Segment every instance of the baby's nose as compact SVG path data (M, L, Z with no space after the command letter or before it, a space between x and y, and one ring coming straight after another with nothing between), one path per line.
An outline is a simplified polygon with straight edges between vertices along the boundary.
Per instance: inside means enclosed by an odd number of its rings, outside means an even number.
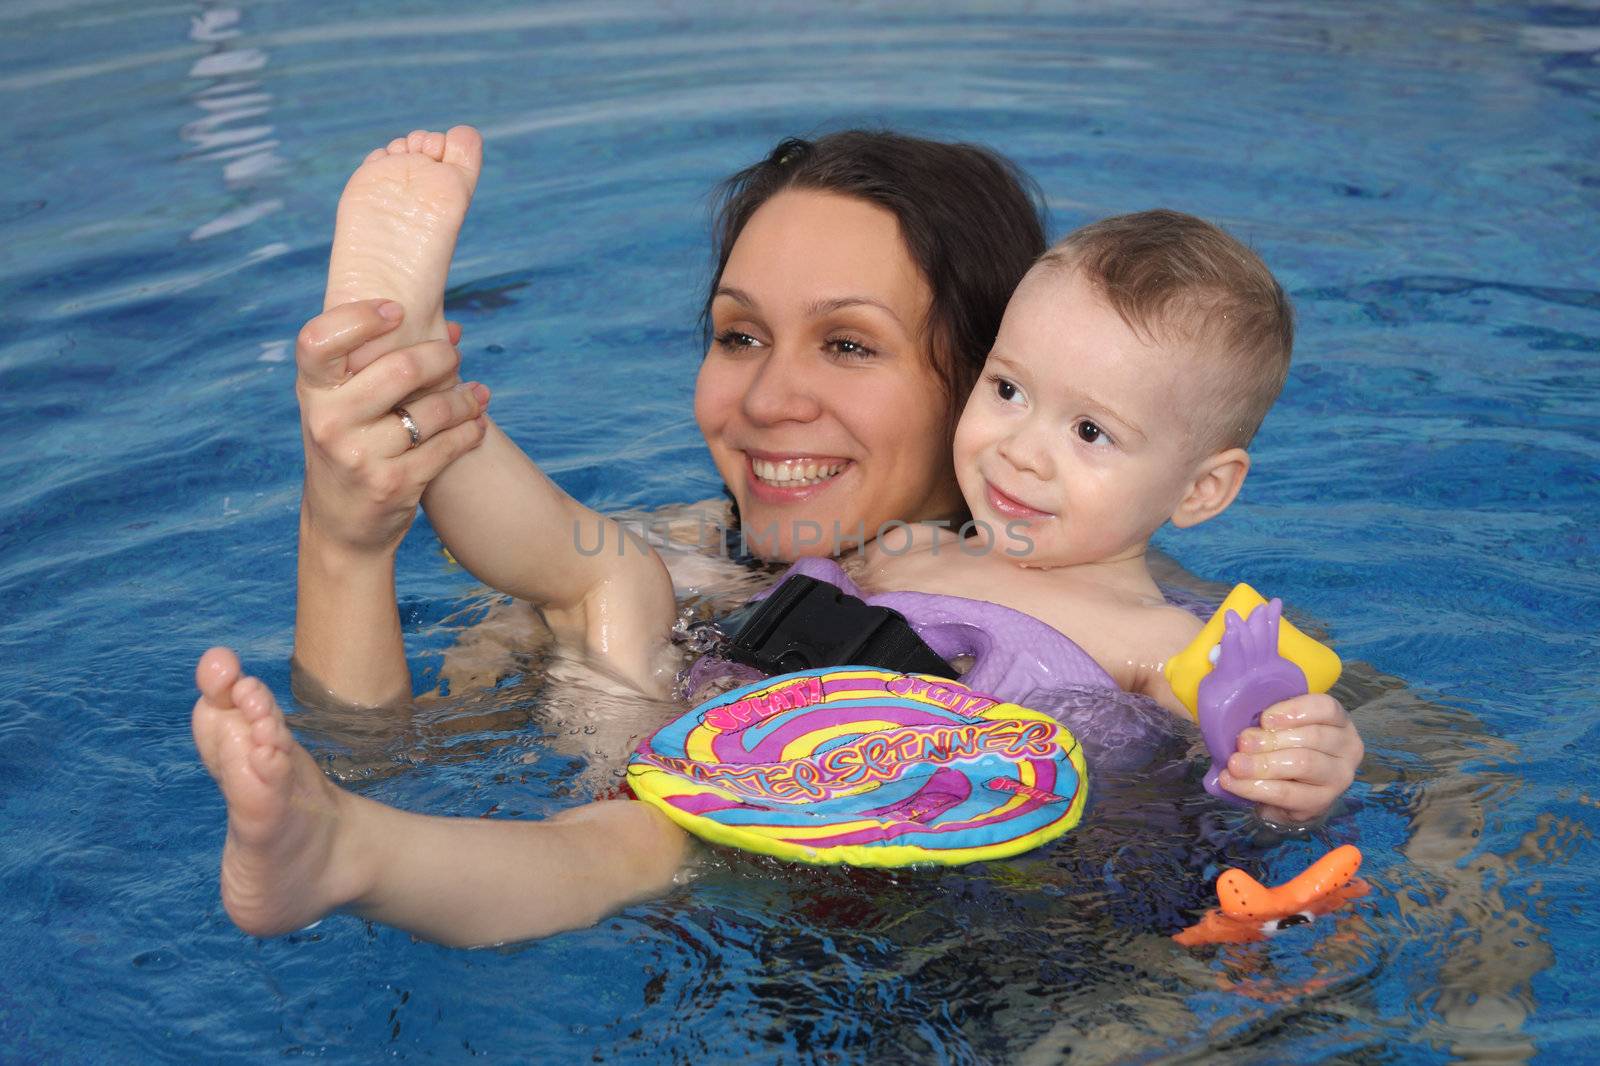
M1001 455L1019 471L1029 473L1043 480L1053 477L1054 467L1047 441L1030 425L1025 424L1003 439L998 449Z

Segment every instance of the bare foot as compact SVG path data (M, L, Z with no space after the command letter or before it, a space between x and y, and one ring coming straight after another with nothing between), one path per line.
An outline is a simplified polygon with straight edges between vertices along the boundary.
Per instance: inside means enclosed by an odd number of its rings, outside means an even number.
M339 203L324 310L355 300L382 298L397 300L407 311L400 325L382 338L381 350L363 351L363 364L382 354L426 340L447 339L442 300L450 261L481 167L482 139L473 127L456 126L447 133L416 131L370 153L347 183Z
M306 926L354 898L359 888L352 864L341 859L338 831L347 796L325 777L311 757L294 739L272 694L258 678L242 677L238 658L228 649L213 648L200 658L195 677L202 694L194 707L192 725L197 749L228 803L228 830L223 852L220 882L224 907L239 928L255 936L274 936Z

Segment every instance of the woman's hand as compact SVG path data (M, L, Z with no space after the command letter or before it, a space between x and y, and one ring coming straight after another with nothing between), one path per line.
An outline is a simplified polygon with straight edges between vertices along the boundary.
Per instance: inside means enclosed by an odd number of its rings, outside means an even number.
M1311 694L1280 702L1263 712L1259 727L1246 729L1239 734L1237 748L1218 780L1227 791L1258 804L1258 812L1265 821L1282 824L1307 823L1324 814L1352 783L1364 755L1364 744L1343 706L1329 695Z
M375 356L365 347L394 329L403 316L403 308L393 301L365 300L334 307L310 320L301 330L296 343L297 381L306 462L303 532L337 548L368 552L393 552L411 524L424 488L449 464L484 440L489 390L477 382L457 383L459 327L451 326L451 341L428 341ZM414 444L412 433L395 409L402 406L416 429Z

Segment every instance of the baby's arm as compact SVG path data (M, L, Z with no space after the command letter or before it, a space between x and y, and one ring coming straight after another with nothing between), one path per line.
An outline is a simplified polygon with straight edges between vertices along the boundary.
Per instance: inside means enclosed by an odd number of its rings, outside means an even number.
M430 483L421 500L434 529L457 560L479 580L540 607L559 639L583 649L624 680L648 693L663 692L671 676L666 664L667 638L676 611L671 579L662 561L650 547L625 533L621 526L575 501L552 482L491 420L481 446L449 466Z

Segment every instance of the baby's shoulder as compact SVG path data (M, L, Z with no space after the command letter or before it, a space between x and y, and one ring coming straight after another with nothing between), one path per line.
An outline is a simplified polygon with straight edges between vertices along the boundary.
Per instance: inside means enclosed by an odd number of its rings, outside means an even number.
M1189 643L1199 634L1204 625L1203 621L1187 610L1163 601L1142 603L1138 609L1142 618L1147 621L1153 633L1163 639L1175 642L1174 651Z
M947 528L931 523L914 523L910 524L895 524L869 543L862 549L861 556L866 563L875 564L930 552L939 547L953 543L959 539L957 535Z
M1177 653L1197 636L1203 627L1202 621L1186 610L1159 600L1141 597L1135 600L1125 600L1111 607L1109 623L1127 643L1136 647L1128 649L1141 658L1163 659Z

